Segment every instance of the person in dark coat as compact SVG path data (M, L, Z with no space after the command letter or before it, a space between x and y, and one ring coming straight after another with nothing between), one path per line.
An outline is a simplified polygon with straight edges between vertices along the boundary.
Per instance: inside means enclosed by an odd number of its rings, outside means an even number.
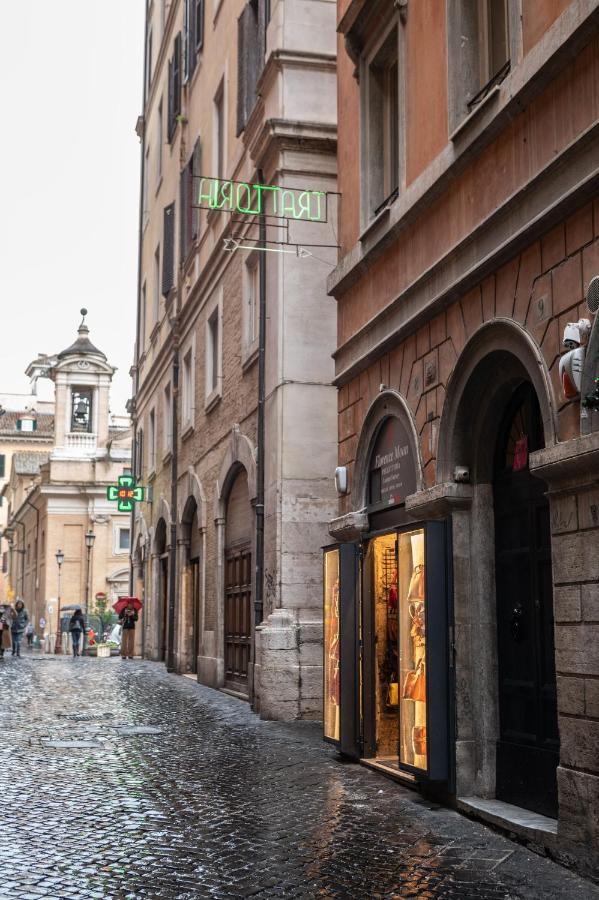
M77 608L69 621L68 629L71 635L72 642L73 656L74 657L80 656L80 645L81 637L85 630L85 624L82 612L80 608Z
M135 624L138 619L138 613L129 603L119 614L119 620L122 624L121 643L121 655L123 659L133 659L134 645Z
M21 657L20 649L21 641L27 624L29 620L28 613L22 600L17 600L14 609L11 625L12 647L12 656Z

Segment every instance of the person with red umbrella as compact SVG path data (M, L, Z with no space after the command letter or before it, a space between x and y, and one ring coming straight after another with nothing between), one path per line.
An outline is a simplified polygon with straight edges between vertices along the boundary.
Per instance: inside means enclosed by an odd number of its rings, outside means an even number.
M121 597L113 606L119 617L119 620L122 626L121 645L121 657L124 659L128 658L133 660L134 650L135 624L138 620L138 611L142 605L138 598L128 597Z

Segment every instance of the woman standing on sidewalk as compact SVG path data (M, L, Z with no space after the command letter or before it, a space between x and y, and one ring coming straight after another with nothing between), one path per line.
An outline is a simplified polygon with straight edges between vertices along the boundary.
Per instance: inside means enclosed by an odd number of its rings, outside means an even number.
M85 624L81 609L77 608L70 619L68 628L71 635L72 642L73 656L74 657L80 656L80 651L79 649L81 637L85 630Z
M0 607L0 658L4 657L5 650L10 650L12 646L11 631L12 612L9 606L2 604Z
M17 600L11 624L12 644L12 656L21 657L20 648L21 642L29 617L24 604L22 600Z
M119 614L119 620L122 624L121 645L121 655L123 659L133 659L134 647L135 624L138 619L138 613L129 603Z

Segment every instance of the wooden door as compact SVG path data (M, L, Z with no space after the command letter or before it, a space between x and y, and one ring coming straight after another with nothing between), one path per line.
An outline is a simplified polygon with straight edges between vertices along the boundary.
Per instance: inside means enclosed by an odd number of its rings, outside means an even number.
M544 481L531 476L527 454L543 446L542 426L537 398L530 384L524 384L515 393L501 425L495 461L494 491L497 624L500 733L496 754L497 768L496 794L498 799L553 817L557 817L557 794L556 771L559 754L554 643L549 505Z
M197 662L200 650L200 560L197 558L190 560L191 594L191 604L193 620L192 652L191 667L192 673L197 674L198 668Z
M251 583L252 573L250 545L227 551L225 563L226 572L225 577L225 687L246 695L248 694L248 676L251 642L251 614L252 598Z

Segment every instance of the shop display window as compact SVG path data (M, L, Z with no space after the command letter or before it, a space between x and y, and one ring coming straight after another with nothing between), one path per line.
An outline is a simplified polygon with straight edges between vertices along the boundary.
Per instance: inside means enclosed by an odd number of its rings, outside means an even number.
M398 537L398 564L399 578L398 589L399 635L400 721L399 759L401 763L426 770L428 753L427 736L426 682L425 584L425 536L423 528L415 531L401 533Z
M338 549L332 549L324 552L324 716L324 737L335 742L340 740L340 684L339 675L340 663L339 624L340 620L339 595L339 576L340 562Z

